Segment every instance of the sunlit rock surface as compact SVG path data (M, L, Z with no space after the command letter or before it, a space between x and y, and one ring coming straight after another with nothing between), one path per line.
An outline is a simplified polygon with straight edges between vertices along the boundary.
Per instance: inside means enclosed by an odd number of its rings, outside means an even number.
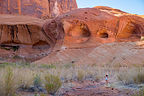
M39 63L43 63L68 62L77 63L84 59L83 57L91 56L90 53L96 48L104 43L108 43L115 48L115 45L110 43L117 42L115 43L121 42L138 42L144 34L144 19L136 15L129 14L119 10L105 7L96 7L94 8L87 8L77 9L58 16L56 18L45 20L31 17L27 16L3 15L0 16L0 39L1 47L0 51L1 53L1 57L8 57L18 56L25 59L26 58L31 61L34 61L43 57L46 57L36 62ZM105 52L106 49L102 50L99 52ZM116 12L121 15L117 16ZM135 43L133 47L138 45ZM112 51L112 54L116 52ZM52 12L57 12L56 10ZM94 53L96 55L99 53ZM96 58L97 62L98 57ZM115 11L114 13L111 11Z
M41 18L46 18L55 17L61 14L77 8L77 5L76 0L0 0L0 14L11 14L28 15L33 16Z
M88 8L78 9L59 16L56 18L44 24L44 29L47 34L49 33L53 33L56 35L55 36L60 33L59 28L61 29L61 25L63 30L61 31L61 35L64 34L63 41L63 43L56 42L55 50L48 56L36 62L37 63L41 63L67 62L71 63L72 62L83 63L87 63L86 62L82 62L84 58L82 57L85 57L85 61L88 63L96 63L99 58L99 62L102 61L106 63L110 62L112 59L116 57L120 54L121 59L122 58L124 58L123 54L121 54L119 53L123 52L127 51L126 55L130 55L129 59L135 59L132 56L131 52L126 50L129 47L122 48L125 44L121 44L117 42L135 42L140 41L141 38L144 34L144 19L138 16L130 14L127 13L119 10L110 8L109 9L98 7L94 7L96 8ZM101 44L105 44L103 43L110 43L103 48L105 49L97 49ZM138 47L136 43L132 43L132 48ZM126 43L126 47L127 46L131 46L131 43ZM140 53L136 53L133 55L141 55L139 54L144 52L138 52ZM113 44L113 42L116 42L121 45L119 45ZM101 59L101 56L106 59L109 59L107 60ZM109 54L113 55L114 54L118 54L114 56L115 57L109 55ZM116 13L120 14L122 15L117 16ZM93 60L89 59L94 56ZM138 48L134 51L139 50ZM89 58L87 60L87 57L91 57ZM138 60L140 59L136 60L134 61L140 61ZM114 13L111 12L114 10ZM110 52L108 55L107 52ZM139 63L143 61L141 59L141 61ZM114 50L117 49L117 51ZM93 54L90 53L93 52ZM105 10L107 11L102 11ZM122 50L124 51L119 51ZM110 57L112 58L107 58ZM81 60L80 62L78 61Z

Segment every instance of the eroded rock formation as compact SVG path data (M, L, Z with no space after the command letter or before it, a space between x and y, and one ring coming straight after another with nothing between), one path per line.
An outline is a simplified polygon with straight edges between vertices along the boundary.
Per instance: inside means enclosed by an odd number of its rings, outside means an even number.
M0 0L0 14L14 14L27 15L34 16L38 17L45 18L55 17L61 14L77 8L76 0Z
M115 9L115 13L112 12L112 9L106 9L105 6L102 10L99 6L98 8L87 8L77 9L61 15L53 19L46 20L46 21L39 19L26 16L19 16L1 15L0 18L0 43L7 48L7 47L12 46L12 48L20 48L16 52L10 51L12 53L14 52L14 53L24 57L32 58L36 58L43 57L49 54L49 56L44 58L41 62L45 61L45 63L50 61L54 62L58 61L78 61L81 57L86 56L95 48L100 45L104 43L107 43L123 41L135 41L140 40L141 37L144 36L144 19L138 16L126 13ZM9 52L9 51L5 52L3 53L9 55ZM117 12L122 15L116 15L116 11ZM109 10L111 11L109 13L108 10Z
M51 33L47 34L45 32L42 27L45 21L41 19L36 18L27 16L22 16L4 15L0 15L0 52L1 52L0 56L3 57L11 57L15 56L15 55L20 57L21 58L37 59L47 55L50 51L55 45L56 38L51 37Z
M79 47L94 46L98 44L98 43L102 43L118 41L129 40L139 40L144 34L144 19L137 16L126 13L118 10L119 13L118 14L122 13L121 16L119 15L112 14L108 12L103 11L101 11L105 9L100 9L99 7L97 8L90 8L78 9L67 13L58 17L50 22L47 22L44 26L44 27L48 27L50 28L45 30L48 34L49 33L53 31L56 34L60 33L57 31L56 30L59 30L57 26L51 25L49 24L53 23L53 21L57 24L63 24L63 33L65 33L64 42L63 46L64 45L68 47ZM55 31L49 29L52 29L51 28L55 29Z
M59 28L54 26L55 25L50 25L54 20L56 25L57 24L62 24L64 36L63 40L63 44L61 44L61 49L58 51L53 52L48 56L39 61L38 62L38 63L43 62L43 63L60 62L70 62L74 61L77 62L81 59L82 62L82 57L86 57L90 55L91 51L95 49L96 47L97 51L105 52L105 49L101 50L97 49L97 46L98 46L104 43L108 43L124 41L139 41L142 36L144 36L144 19L138 16L126 13L119 10L113 9L115 13L112 13L112 8L110 9L105 9L105 6L102 10L99 6L98 8L87 8L79 9L69 12L58 17L48 22L44 25L44 28L50 28L45 30L46 33L50 33L52 28L56 30L51 32L55 32L55 34L59 34ZM97 60L102 58L94 58L96 62ZM118 13L120 15L116 15L116 12ZM111 11L109 13L108 10L109 10ZM99 52L98 53L95 54L99 54ZM103 11L104 10L105 10L107 11ZM102 56L101 52L100 53Z

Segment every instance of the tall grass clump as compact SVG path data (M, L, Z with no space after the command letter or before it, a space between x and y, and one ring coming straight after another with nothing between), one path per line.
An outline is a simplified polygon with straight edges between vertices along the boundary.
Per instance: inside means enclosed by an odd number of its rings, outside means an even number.
M117 76L118 80L122 82L122 83L126 85L131 84L139 84L144 83L144 69L142 68L138 69L140 68L136 69L128 69L125 71L120 71L118 75Z
M5 78L4 77L4 72L5 74L4 70L0 70L0 96L4 96L4 82Z
M62 85L62 83L59 77L60 76L55 76L53 75L49 74L45 76L45 87L48 93L54 95L59 89Z
M29 69L30 68L15 68L14 70L14 74L16 78L15 82L16 80L17 82L15 83L18 83L20 88L25 89L31 88L29 87L32 86L34 84L35 74L37 74L37 71Z
M0 96L15 96L16 91L17 87L15 83L14 82L14 76L13 69L11 67L7 67L4 71L3 69L4 73L1 74L3 74L3 78L4 78L2 82L0 83L2 83L0 87L1 87L1 91L0 89L1 93L0 91ZM3 89L2 90L2 88L3 88Z
M84 79L85 75L83 71L82 70L78 70L77 76L77 80L80 81L82 81Z

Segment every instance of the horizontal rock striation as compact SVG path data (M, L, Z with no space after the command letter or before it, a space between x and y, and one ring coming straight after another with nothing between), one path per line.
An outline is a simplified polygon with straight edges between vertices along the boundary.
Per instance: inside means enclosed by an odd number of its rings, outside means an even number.
M58 37L54 36L54 34L50 32L54 32L52 31L51 30L48 34L44 31L43 26L43 25L45 22L44 20L27 16L22 16L4 15L0 15L0 50L1 54L0 56L8 56L13 57L13 55L17 55L22 57L25 58L37 59L47 55L49 54L50 50L52 50L56 43ZM7 52L4 51L8 50L7 51Z

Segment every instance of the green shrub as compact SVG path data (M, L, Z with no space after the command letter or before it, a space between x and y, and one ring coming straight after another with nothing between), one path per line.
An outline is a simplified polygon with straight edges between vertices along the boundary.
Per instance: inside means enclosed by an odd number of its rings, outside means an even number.
M61 80L60 80L59 76L56 76L49 74L46 76L45 77L45 87L48 93L54 95L58 90L60 88L62 84Z
M34 85L35 86L41 86L41 79L39 75L36 75L34 78L34 83L33 81Z

